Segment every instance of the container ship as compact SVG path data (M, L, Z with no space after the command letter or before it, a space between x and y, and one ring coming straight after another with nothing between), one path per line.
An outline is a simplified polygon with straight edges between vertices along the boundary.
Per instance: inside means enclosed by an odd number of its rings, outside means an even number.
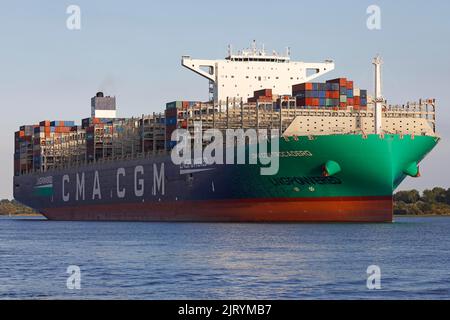
M254 46L233 54L231 48L224 60L202 60L183 55L181 64L209 81L209 99L205 101L176 101L167 103L164 111L131 118L119 118L116 114L116 98L99 92L91 99L91 116L82 120L80 126L71 121L42 121L38 124L21 126L15 134L14 175L14 199L38 211L50 220L236 222L393 222L393 192L406 177L420 177L419 164L439 141L435 125L435 99L424 99L399 105L391 105L383 98L381 90L381 58L374 58L374 95L370 95L346 77L318 82L314 80L335 69L334 61L329 60L319 63L291 61L289 49L285 54L269 53ZM212 129L221 133L250 130L278 132L274 139L268 139L267 154L279 164L272 174L260 173L268 167L260 151L256 162L227 164L201 160L176 162L172 156L178 147L174 132L181 130L194 141L195 135ZM249 154L254 142L244 136L245 154ZM223 151L236 156L231 147Z

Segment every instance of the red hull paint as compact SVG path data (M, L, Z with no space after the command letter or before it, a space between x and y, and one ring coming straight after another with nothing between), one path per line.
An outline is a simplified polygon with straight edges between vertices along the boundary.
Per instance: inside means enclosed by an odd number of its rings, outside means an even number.
M44 215L51 220L80 220L103 221L151 221L208 222L392 222L393 218L392 211L393 204L392 197L344 197L342 198L278 199L253 199L202 201L182 201L158 203L128 203L109 205L82 205L75 207L50 208L42 210Z

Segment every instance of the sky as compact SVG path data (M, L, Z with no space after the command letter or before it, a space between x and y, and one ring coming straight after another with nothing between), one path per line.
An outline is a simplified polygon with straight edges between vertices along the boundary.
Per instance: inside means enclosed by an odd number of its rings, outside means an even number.
M166 102L176 100L206 100L208 96L208 81L181 67L181 55L190 55L195 58L220 59L225 57L229 43L236 49L248 47L253 39L265 44L266 49L274 49L281 52L290 46L292 59L308 62L321 62L326 59L334 59L337 68L320 80L343 76L354 80L358 87L373 90L373 67L370 60L378 53L383 57L383 93L390 103L402 103L423 98L436 98L438 102L438 118L437 129L443 140L421 165L422 177L418 179L409 178L401 185L401 189L422 189L436 186L449 187L450 137L450 54L450 2L446 0L408 1L404 0L386 1L345 0L339 1L234 1L151 1L75 0L5 1L0 1L0 123L0 198L12 198L14 135L20 125L37 123L41 120L77 120L90 116L90 99L99 89L116 96L120 117L134 116L163 110ZM69 30L65 24L69 16L65 11L69 5L78 5L81 10L81 29ZM367 8L371 5L379 5L381 16L381 30L367 29Z

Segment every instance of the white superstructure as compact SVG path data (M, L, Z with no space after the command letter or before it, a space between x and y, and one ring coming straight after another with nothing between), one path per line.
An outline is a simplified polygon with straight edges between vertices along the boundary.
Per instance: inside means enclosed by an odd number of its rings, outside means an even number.
M254 42L252 48L240 51L234 55L230 47L228 56L222 60L207 60L193 59L189 56L182 56L182 65L187 68L206 78L210 81L210 91L211 97L215 102L224 101L228 98L242 98L245 103L249 97L252 97L255 91L263 89L272 89L273 94L282 95L290 95L292 92L292 85L307 82L334 70L334 63L330 59L322 63L309 63L297 61L291 61L289 48L285 55L280 55L275 52L271 54L267 54L263 48L258 50Z

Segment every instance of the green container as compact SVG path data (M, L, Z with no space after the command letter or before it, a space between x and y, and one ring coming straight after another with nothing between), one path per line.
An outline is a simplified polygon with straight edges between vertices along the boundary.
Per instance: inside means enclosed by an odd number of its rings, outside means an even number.
M166 109L173 109L177 108L177 109L182 107L182 101L175 101L167 103L166 104Z
M347 102L347 96L345 95L340 95L340 102L345 103Z

